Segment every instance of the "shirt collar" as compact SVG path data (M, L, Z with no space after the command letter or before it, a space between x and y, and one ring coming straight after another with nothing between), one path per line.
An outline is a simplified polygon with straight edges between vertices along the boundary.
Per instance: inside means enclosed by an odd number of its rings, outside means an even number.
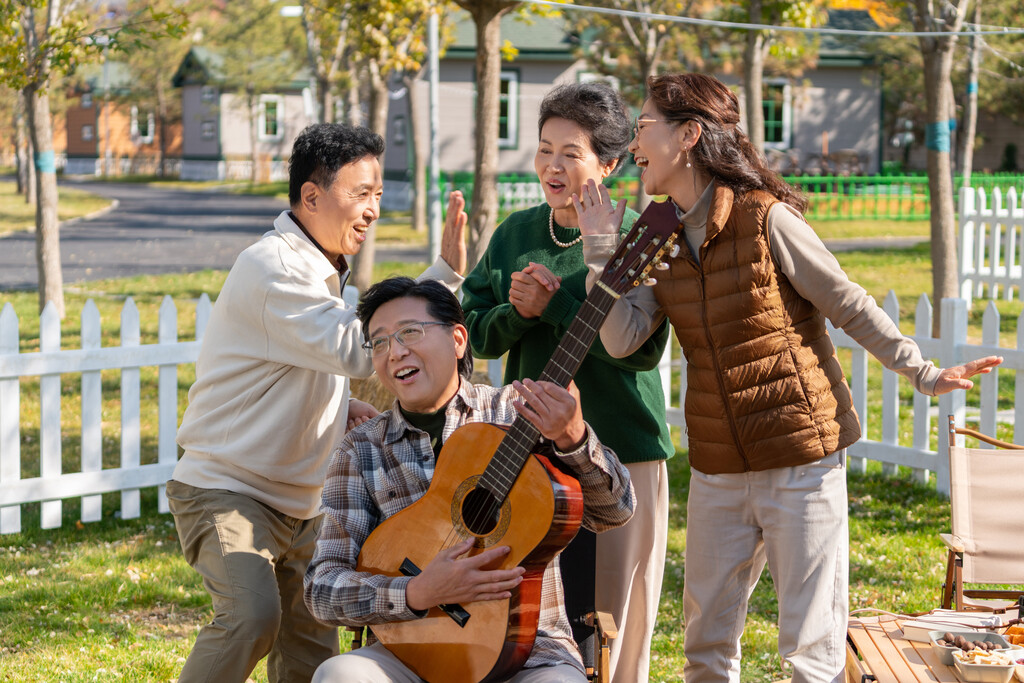
M456 424L466 421L462 418L462 414L472 414L481 410L481 400L474 385L460 377L460 386L456 394L448 404L446 411L445 439L450 433L447 425L451 423L450 419L454 412ZM392 403L391 415L384 439L384 444L392 444L403 438L408 431L421 432L406 420L399 407L397 399Z
M343 287L349 273L347 263L342 256L339 263L332 262L320 246L308 233L289 210L282 212L274 222L274 228L286 241L294 249L302 255L312 268L314 273L325 279L331 276L339 276Z

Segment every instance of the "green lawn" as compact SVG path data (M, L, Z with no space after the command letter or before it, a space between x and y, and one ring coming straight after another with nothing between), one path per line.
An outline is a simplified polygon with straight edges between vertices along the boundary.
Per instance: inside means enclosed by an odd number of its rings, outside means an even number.
M210 618L209 599L196 573L182 560L171 517L155 513L155 490L143 492L143 519L117 520L118 494L104 494L105 522L78 525L79 500L64 501L64 527L44 532L38 528L38 505L23 506L23 533L0 537L0 681L167 681L175 678L200 626ZM907 474L883 478L876 464L865 475L850 474L851 608L921 611L937 607L945 557L936 534L947 529L948 502L933 489L912 482ZM207 272L92 282L67 292L67 317L62 331L64 348L76 348L79 342L79 315L87 297L95 300L104 322L104 346L116 344L119 312L126 296L132 296L140 310L143 343L155 343L157 313L163 295L170 294L177 303L181 338L194 335L194 301L204 292L215 298L226 273ZM665 582L651 665L652 681L680 681L682 668L682 596L686 521L685 504L690 472L684 451L670 461L671 510ZM931 288L926 245L912 249L840 254L842 265L879 300L890 287L898 289L904 317L912 313L918 294ZM777 604L768 577L764 577L753 595L743 640L744 660L743 681L773 681L787 676L775 651ZM21 407L23 477L38 476L38 382L23 379ZM75 471L79 448L78 376L63 376L62 443L65 469ZM113 467L119 459L119 419L118 374L104 373L104 461ZM35 292L0 293L0 301L13 304L22 322L22 351L38 349ZM155 462L156 373L143 368L143 462ZM383 263L376 267L377 278L392 273L417 274L423 264ZM179 368L179 411L184 408L187 389L193 378L192 367ZM972 335L978 331L981 314L973 313ZM261 664L252 680L267 680ZM999 305L1019 313L1019 303ZM1005 329L1011 335L1016 315Z

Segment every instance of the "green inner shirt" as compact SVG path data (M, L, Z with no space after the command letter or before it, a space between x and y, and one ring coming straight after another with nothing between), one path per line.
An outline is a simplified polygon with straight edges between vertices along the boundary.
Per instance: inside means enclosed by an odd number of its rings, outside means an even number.
M420 413L410 412L400 407L403 417L414 427L427 433L430 439L430 443L436 459L440 454L443 443L442 437L446 419L447 404L437 411L429 413Z

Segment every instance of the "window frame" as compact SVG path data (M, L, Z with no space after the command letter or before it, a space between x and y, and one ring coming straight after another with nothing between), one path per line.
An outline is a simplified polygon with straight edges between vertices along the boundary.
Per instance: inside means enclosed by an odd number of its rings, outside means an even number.
M283 139L284 119L284 96L272 94L270 95L261 95L259 103L258 126L258 140L263 141L279 141ZM276 132L273 134L267 134L267 105L271 103L276 104L276 114L275 118Z
M516 69L501 69L499 78L501 84L508 83L508 90L506 94L499 94L499 126L498 143L499 149L505 149L514 150L519 148L519 127L520 71ZM506 127L506 136L501 135L502 118L504 120ZM502 103L506 103L506 115L502 117L501 111Z
M146 132L144 135L140 132L138 107L133 105L131 108L131 115L130 132L131 138L139 144L149 144L153 142L154 138L155 118L152 112L146 113Z
M780 118L777 123L781 131L781 141L770 141L768 133L769 120L764 118L764 145L765 149L787 150L791 148L792 142L792 89L790 83L784 79L766 79L763 85L764 91L762 95L762 112L768 102L774 102L766 97L769 88L782 89L782 107Z

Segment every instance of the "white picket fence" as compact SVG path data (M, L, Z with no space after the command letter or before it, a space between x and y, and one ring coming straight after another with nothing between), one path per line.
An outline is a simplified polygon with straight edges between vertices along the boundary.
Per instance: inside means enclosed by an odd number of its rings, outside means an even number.
M209 297L203 293L196 306L196 340L182 341L177 338L177 309L169 296L164 298L159 313L158 344L140 345L140 320L134 301L129 298L122 309L120 346L101 348L100 314L91 299L84 307L81 318L82 349L61 349L60 318L52 305L47 305L40 317L40 351L19 354L19 319L9 303L0 312L0 535L21 531L21 504L40 501L41 528L61 527L62 499L81 496L81 522L98 521L102 514L100 494L121 490L121 517L132 518L140 516L140 488L158 486L158 510L168 512L164 486L177 462L178 365L195 362L211 307ZM78 471L63 472L61 435L61 373L81 373L81 463ZM20 379L39 376L39 477L21 478ZM120 467L107 469L102 468L102 370L120 369ZM158 366L158 462L141 465L140 367Z
M1024 279L1024 210L1015 188L1010 188L1004 196L999 187L992 190L991 197L982 189L962 188L959 196L960 236L960 296L970 304L972 297L982 297L987 288L989 299L999 298L1001 287L1003 297L1010 301L1016 288L1019 298Z

